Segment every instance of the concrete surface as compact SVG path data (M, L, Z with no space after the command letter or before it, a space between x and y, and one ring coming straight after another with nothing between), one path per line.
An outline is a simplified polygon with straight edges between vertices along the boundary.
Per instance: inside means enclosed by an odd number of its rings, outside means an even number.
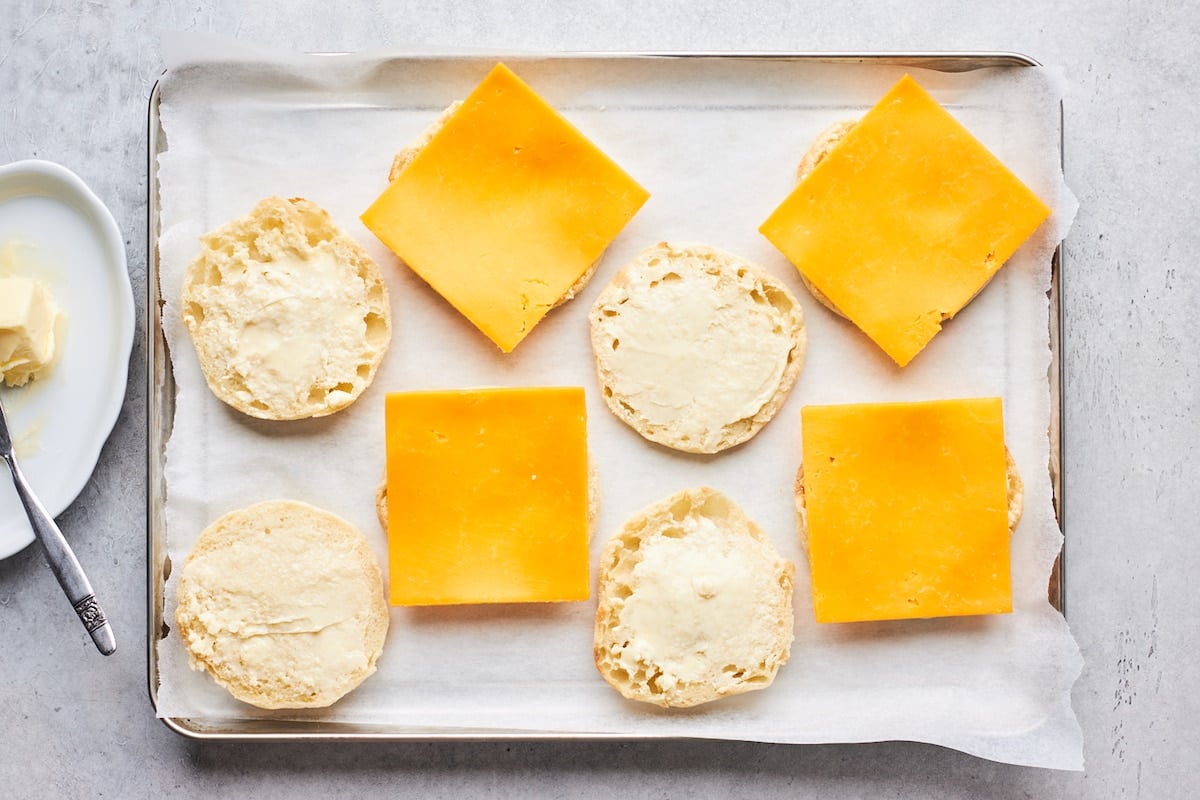
M0 797L422 797L521 796L927 798L1186 798L1196 795L1198 605L1200 484L1199 274L1194 264L1200 241L1195 209L1200 159L1194 140L1200 83L1193 56L1200 30L1200 7L1187 3L882 1L868 4L680 2L451 3L191 2L0 0L0 164L33 156L61 162L80 174L112 209L125 235L136 296L145 294L146 102L160 68L159 30L204 30L308 51L433 44L504 49L1015 50L1064 68L1072 86L1066 102L1067 177L1083 205L1065 248L1066 487L1070 621L1087 662L1073 698L1086 740L1086 772L1063 773L998 765L937 748L911 744L797 747L712 743L203 745L182 740L154 719L145 686L145 485L144 306L125 407L91 483L61 519L125 643L111 660L94 655L35 545L0 564Z

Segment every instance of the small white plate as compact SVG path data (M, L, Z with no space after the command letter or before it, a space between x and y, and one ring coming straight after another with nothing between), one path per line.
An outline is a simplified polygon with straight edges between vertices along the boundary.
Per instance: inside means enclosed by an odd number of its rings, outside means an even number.
M108 209L73 172L49 161L27 160L0 167L0 249L15 247L19 265L9 273L33 277L47 287L67 319L59 359L50 373L17 389L0 386L0 390L19 461L36 494L52 516L60 515L81 492L92 473L121 408L126 387L135 322L134 306L122 235ZM7 473L0 476L0 560L14 554L33 541L33 534Z

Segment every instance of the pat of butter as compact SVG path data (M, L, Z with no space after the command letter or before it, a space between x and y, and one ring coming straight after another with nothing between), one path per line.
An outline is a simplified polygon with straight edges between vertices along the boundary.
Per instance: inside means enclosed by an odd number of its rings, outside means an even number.
M54 359L56 349L55 326L61 313L46 288L32 279L24 277L0 277L0 375L8 386L21 386L44 373Z

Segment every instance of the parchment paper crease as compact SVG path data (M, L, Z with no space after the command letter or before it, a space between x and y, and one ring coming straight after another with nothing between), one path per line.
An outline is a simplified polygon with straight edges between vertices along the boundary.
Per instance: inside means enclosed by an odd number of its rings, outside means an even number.
M790 188L798 158L825 124L861 115L905 70L893 67L772 60L507 57L507 63L650 191L653 197L613 245L583 295L549 315L513 355L505 356L391 255L357 219L384 187L391 157L484 76L495 57L402 57L382 53L329 57L266 52L205 37L169 36L163 42L169 70L162 80L160 111L168 148L160 158L162 312L179 392L166 466L169 551L180 566L202 527L229 510L270 498L295 498L326 508L361 527L386 565L386 539L375 518L373 495L384 466L383 398L389 390L494 385L581 385L587 389L590 446L603 494L592 557L629 514L685 486L711 485L734 497L796 564L796 639L790 659L771 688L692 710L672 713L624 701L599 678L590 658L594 602L561 605L396 609L379 672L343 701L320 712L266 712L236 702L202 673L190 672L177 635L159 645L158 715L207 719L309 718L406 730L524 731L704 737L799 743L910 740L936 743L1007 763L1074 769L1082 767L1081 735L1069 702L1082 659L1063 619L1046 601L1047 578L1061 543L1048 480L1048 301L1051 256L1076 211L1059 166L1058 119L1062 80L1048 69L993 69L960 73L908 70L1052 207L1054 215L972 303L903 371L857 331L812 301L791 266L756 230ZM1014 613L1002 616L818 627L812 620L807 565L795 534L790 487L800 456L799 409L803 404L1002 395L1007 439L1026 483L1025 514L1013 541ZM273 195L308 197L322 206L380 262L390 287L395 321L393 345L372 387L349 410L319 421L257 422L226 408L207 390L179 315L178 292L200 235ZM608 413L596 389L585 316L598 291L637 250L661 240L708 243L760 263L787 283L805 307L810 343L807 365L778 417L748 444L716 457L686 456L645 442ZM175 586L168 583L164 619L173 623Z

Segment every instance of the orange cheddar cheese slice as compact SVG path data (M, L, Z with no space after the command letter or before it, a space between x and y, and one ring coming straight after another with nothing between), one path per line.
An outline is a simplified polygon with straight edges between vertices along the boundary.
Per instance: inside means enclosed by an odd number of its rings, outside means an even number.
M804 502L815 616L818 622L843 622L1004 613L1011 611L1010 540L1007 519L1006 454L1000 398L981 398L912 403L812 406L802 408Z
M503 64L496 66L361 217L365 225L412 269L505 352L510 353L591 266L650 196L645 190Z
M588 530L588 477L585 404L583 388L524 388L396 393L386 397L387 485L390 601L394 605L427 605L587 600L589 593Z
M909 76L905 76L863 117L761 225L760 230L808 280L900 366L906 366L941 329L941 322L959 313L1051 212L1047 206Z

